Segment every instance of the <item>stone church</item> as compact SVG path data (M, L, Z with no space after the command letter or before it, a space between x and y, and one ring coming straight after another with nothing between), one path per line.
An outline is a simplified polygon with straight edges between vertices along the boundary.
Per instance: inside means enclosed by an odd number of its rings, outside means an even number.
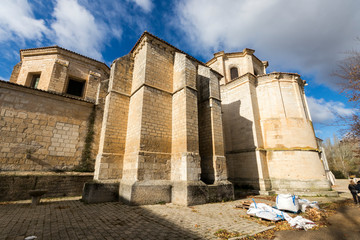
M9 82L0 81L0 149L0 171L47 171L57 169L68 170L94 165L94 181L85 184L83 197L86 202L108 201L118 199L133 204L152 204L162 202L189 205L234 198L234 189L252 189L264 194L287 191L314 194L330 190L330 184L325 175L304 91L305 82L298 74L278 72L266 73L268 62L259 60L251 49L232 53L218 52L205 64L152 34L144 32L129 54L114 60L110 69L106 64L57 46L20 50L21 61L15 66Z

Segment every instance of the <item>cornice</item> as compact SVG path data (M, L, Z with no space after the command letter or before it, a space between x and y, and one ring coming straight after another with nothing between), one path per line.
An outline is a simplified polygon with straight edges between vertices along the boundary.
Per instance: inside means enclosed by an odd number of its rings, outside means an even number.
M41 55L45 55L58 54L81 60L91 64L94 65L98 66L102 68L106 71L108 71L111 69L105 63L83 55L55 45L56 46L41 47L37 48L23 49L20 50L20 59L22 62L24 57L28 57Z

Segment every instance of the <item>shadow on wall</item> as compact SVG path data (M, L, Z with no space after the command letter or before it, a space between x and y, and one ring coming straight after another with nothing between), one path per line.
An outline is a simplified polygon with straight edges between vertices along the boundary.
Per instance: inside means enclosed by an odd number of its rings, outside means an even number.
M215 173L213 163L213 152L212 145L213 147L212 131L211 114L211 110L207 101L199 104L199 110L198 108L199 114L199 151L201 159L201 181L207 184L213 184L215 180Z
M37 158L32 155L32 153L28 153L27 151L26 155L26 159L36 164L41 166L46 169L52 170L53 168L53 166L52 166L48 163L42 160Z
M229 180L233 183L236 189L259 190L259 177L256 154L255 150L257 146L255 144L253 126L253 122L246 118L240 115L240 113L248 114L248 115L252 114L250 106L242 105L240 100L227 104L222 104L225 146L225 150Z
M49 191L43 196L46 197L80 196L82 193L84 183L91 181L93 178L93 173L78 173L72 172L56 173L46 172L48 173L40 172L31 172L27 173L17 172L8 172L0 172L0 201L13 201L30 199L29 190L36 190L45 189Z
M203 76L198 76L197 82L198 96L198 120L199 142L199 152L201 160L201 181L207 184L213 184L215 180L215 174L213 162L214 154L213 132L214 132L212 121L212 106L210 106L210 78Z

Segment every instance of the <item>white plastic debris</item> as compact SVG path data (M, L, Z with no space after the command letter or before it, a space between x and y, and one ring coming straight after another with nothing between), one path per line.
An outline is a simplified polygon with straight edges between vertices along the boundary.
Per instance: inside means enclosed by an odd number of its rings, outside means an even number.
M266 204L262 203L252 203L249 208L247 212L247 214L265 219L274 221L283 220L291 217L287 214L282 212L282 211L275 209L271 207Z
M255 202L250 205L250 206L247 212L247 214L265 219L275 221L281 220L285 220L293 227L306 230L310 229L316 225L315 223L311 221L300 216L298 216L294 218L290 217L290 215L277 209L273 208L268 205L264 203L257 203L253 200Z
M298 217L293 218L289 221L288 221L291 227L295 227L301 229L307 230L310 229L316 225L315 223L310 220L304 218L300 216L296 216Z
M25 240L33 240L37 238L36 236L29 236L24 239Z
M310 202L309 200L305 199L299 199L299 204L302 212L305 212L307 207L309 207L313 208L320 209L317 201L314 201Z
M276 199L276 208L280 210L284 210L292 212L298 212L300 208L299 201L298 197L294 195L288 194L279 194Z

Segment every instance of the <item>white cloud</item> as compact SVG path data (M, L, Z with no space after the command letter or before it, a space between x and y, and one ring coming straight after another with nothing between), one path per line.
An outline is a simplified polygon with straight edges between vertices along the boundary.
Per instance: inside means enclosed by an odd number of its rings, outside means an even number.
M94 17L86 8L82 6L75 0L58 0L53 13L55 20L51 25L51 27L54 32L54 41L61 46L75 51L85 55L99 60L103 60L101 50L104 44L105 37L107 34L107 30L105 26L96 21Z
M343 117L347 117L353 114L354 113L354 109L348 108L341 102L334 101L330 101L328 102L321 98L322 99L318 99L311 97L307 97L307 100L309 107L312 119L314 123L330 123L335 120L340 116Z
M31 40L36 40L40 41L45 33L49 32L45 24L44 20L35 18L32 9L27 0L2 0L0 8L0 41L16 40L17 39L24 40L28 39Z
M148 12L150 12L152 10L153 6L153 4L151 0L131 0L132 2L136 2L134 3L143 9L143 11Z
M9 80L9 78L1 76L0 75L0 80L10 81Z
M341 53L352 48L357 43L353 40L360 35L360 1L354 0L335 0L331 1L325 0L304 0L300 1L276 0L188 0L178 3L176 9L178 21L186 35L183 39L188 39L193 46L198 49L198 54L208 57L208 53L221 50L230 51L239 51L246 47L254 48L259 58L270 61L270 70L285 71L298 71L302 74L307 74L317 76L317 82L335 86L334 81L329 75L333 70Z

